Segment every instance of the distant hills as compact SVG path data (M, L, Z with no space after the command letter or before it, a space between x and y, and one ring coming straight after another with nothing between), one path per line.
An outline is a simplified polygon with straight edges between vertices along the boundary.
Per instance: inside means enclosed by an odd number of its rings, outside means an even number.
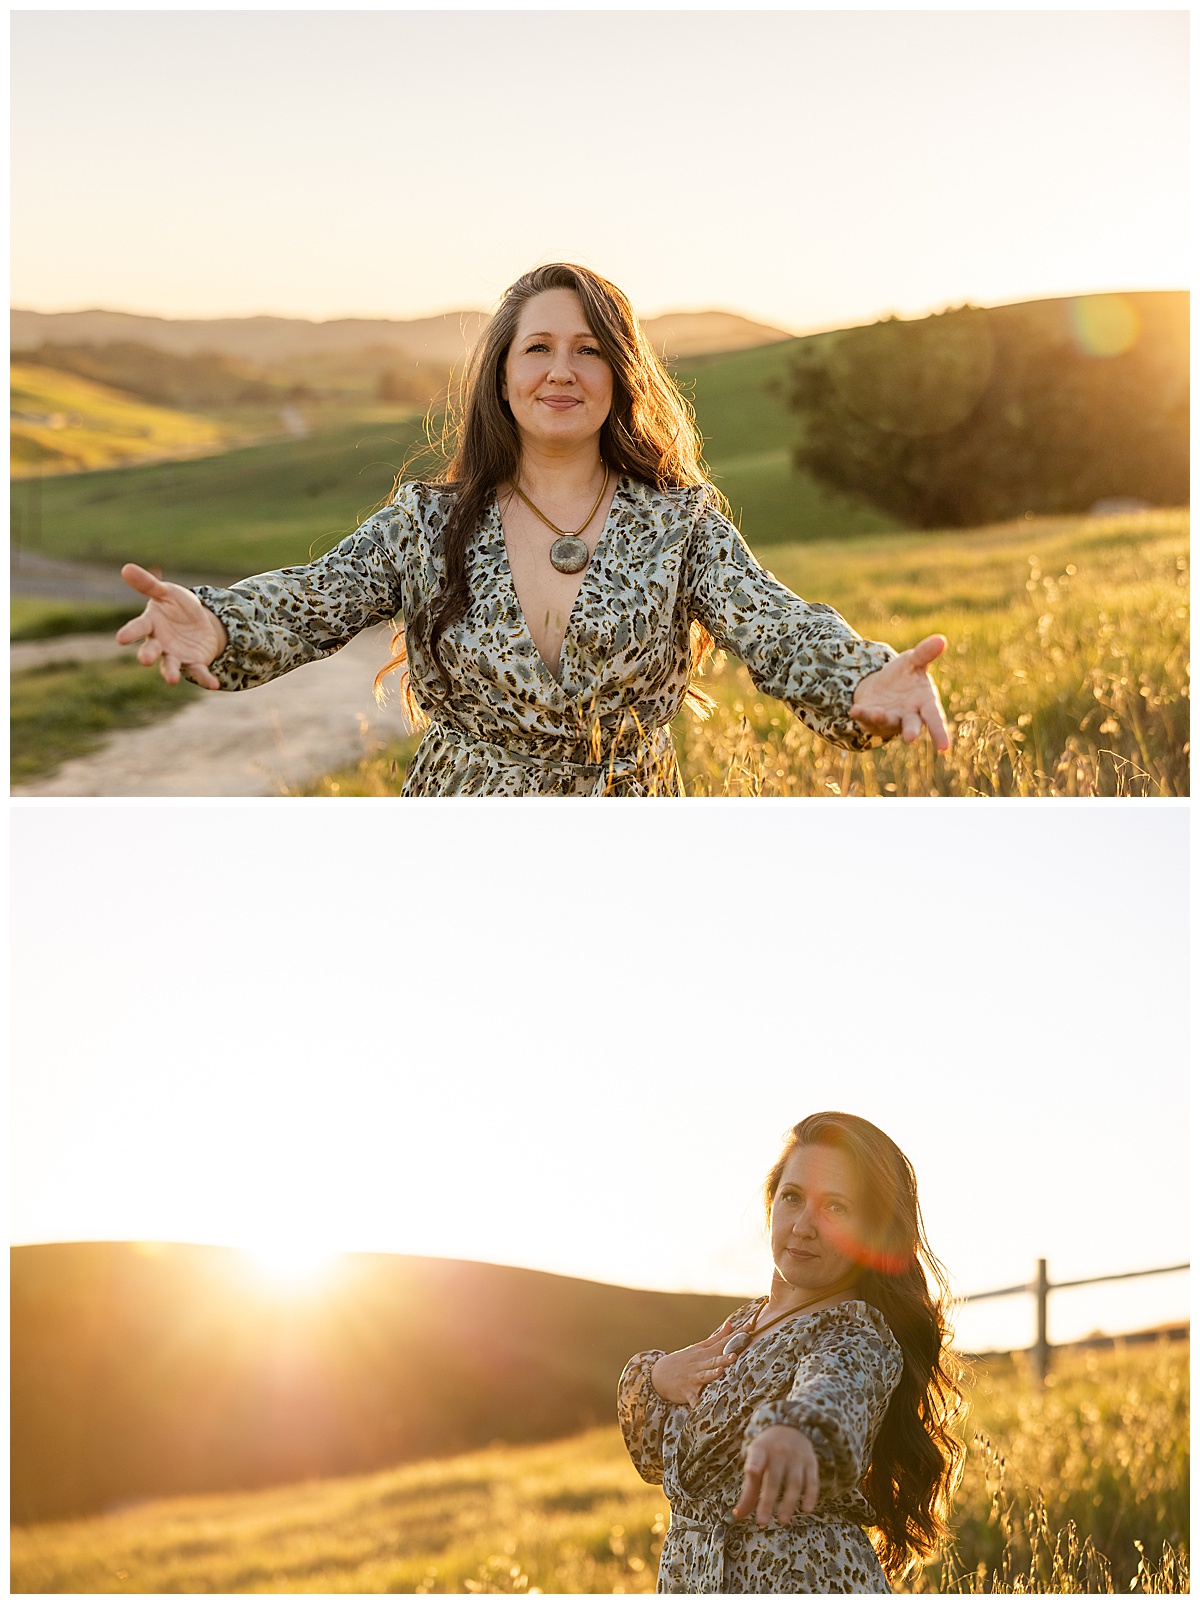
M651 1347L675 1348L709 1333L738 1299L647 1292L489 1264L376 1254L346 1254L326 1287L305 1294L274 1291L243 1255L231 1249L162 1244L76 1243L18 1247L11 1252L11 1482L13 1519L22 1522L86 1513L147 1496L247 1488L356 1472L490 1443L548 1439L613 1419L616 1379L630 1354Z
M13 351L28 351L43 345L105 345L131 342L188 357L207 351L268 367L371 350L391 352L394 357L443 369L460 362L488 320L487 313L472 309L413 320L337 319L323 322L267 316L213 319L168 319L99 309L68 313L44 313L15 309L10 313L10 340ZM724 311L672 312L642 323L651 344L671 357L738 350L792 337L785 331Z

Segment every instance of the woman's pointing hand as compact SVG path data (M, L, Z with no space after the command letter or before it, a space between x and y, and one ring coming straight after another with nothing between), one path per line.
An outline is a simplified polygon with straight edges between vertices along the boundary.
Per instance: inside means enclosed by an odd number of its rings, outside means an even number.
M124 581L148 600L142 613L122 626L115 635L118 643L124 645L141 642L136 656L141 664L148 667L158 661L163 679L169 684L177 684L183 674L207 689L220 690L219 681L209 672L209 664L226 649L228 636L220 620L187 588L161 580L140 566L129 562L121 570Z
M787 1525L798 1508L805 1514L815 1509L820 1489L819 1466L811 1440L800 1430L786 1426L768 1427L754 1438L746 1452L742 1490L733 1514L738 1520L753 1515L760 1527L766 1527L774 1520L780 1525Z
M917 739L923 727L927 729L937 750L949 750L950 737L937 689L927 671L929 665L946 649L945 636L931 635L863 679L857 687L849 714L873 734L889 737L899 732L909 744Z

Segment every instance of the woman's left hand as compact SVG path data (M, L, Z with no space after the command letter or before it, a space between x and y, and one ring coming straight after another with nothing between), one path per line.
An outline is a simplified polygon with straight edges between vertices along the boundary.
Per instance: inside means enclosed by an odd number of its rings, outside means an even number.
M926 669L944 650L947 643L944 636L933 634L865 677L857 687L849 714L873 734L889 737L899 732L907 743L915 742L924 726L928 730L936 748L943 752L949 749L950 738L937 689Z
M773 1516L779 1525L787 1525L797 1508L808 1514L815 1509L819 1492L819 1467L815 1451L809 1438L797 1428L782 1425L765 1428L751 1443L746 1453L743 1486L733 1515L740 1520L754 1513L760 1528L770 1525Z

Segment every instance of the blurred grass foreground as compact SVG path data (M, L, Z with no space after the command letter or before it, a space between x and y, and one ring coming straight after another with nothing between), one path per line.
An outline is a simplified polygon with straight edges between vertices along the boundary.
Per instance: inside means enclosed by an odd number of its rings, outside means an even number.
M657 1558L669 1513L661 1492L638 1481L615 1427L600 1427L557 1443L490 1449L374 1473L266 1491L165 1499L91 1518L18 1527L11 1536L13 1592L645 1593L654 1591ZM975 1593L1188 1592L1188 1344L1162 1344L1060 1354L1049 1386L1042 1390L1019 1359L990 1361L980 1368L966 1436L971 1446L966 1476L955 1505L952 1549L917 1575L905 1591Z

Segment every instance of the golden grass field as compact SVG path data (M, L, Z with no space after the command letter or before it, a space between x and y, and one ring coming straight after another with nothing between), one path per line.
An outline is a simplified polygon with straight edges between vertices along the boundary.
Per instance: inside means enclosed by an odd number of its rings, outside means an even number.
M654 1591L657 1555L669 1513L661 1491L639 1482L614 1426L538 1447L502 1447L365 1475L259 1492L163 1500L94 1518L17 1528L12 1535L12 1587L17 1592L645 1593ZM1164 1344L1057 1354L1050 1385L1040 1390L1019 1357L980 1364L964 1436L971 1444L966 1475L955 1506L953 1551L912 1580L908 1592L1188 1592L1188 1344Z
M718 655L701 682L718 705L705 723L685 711L675 723L675 737L687 791L692 796L1183 796L1189 789L1188 513L1169 510L1102 518L1035 519L969 531L888 533L773 546L760 554L779 579L803 596L832 603L863 634L905 648L937 630L951 643L933 670L956 735L951 753L940 757L924 739L910 749L897 741L857 755L818 740L781 704L756 692L744 667ZM416 742L406 742L317 782L308 795L388 795L397 792Z
M10 467L13 478L39 473L87 470L223 449L227 431L211 418L157 406L79 376L33 365L13 364L10 369L11 401Z

